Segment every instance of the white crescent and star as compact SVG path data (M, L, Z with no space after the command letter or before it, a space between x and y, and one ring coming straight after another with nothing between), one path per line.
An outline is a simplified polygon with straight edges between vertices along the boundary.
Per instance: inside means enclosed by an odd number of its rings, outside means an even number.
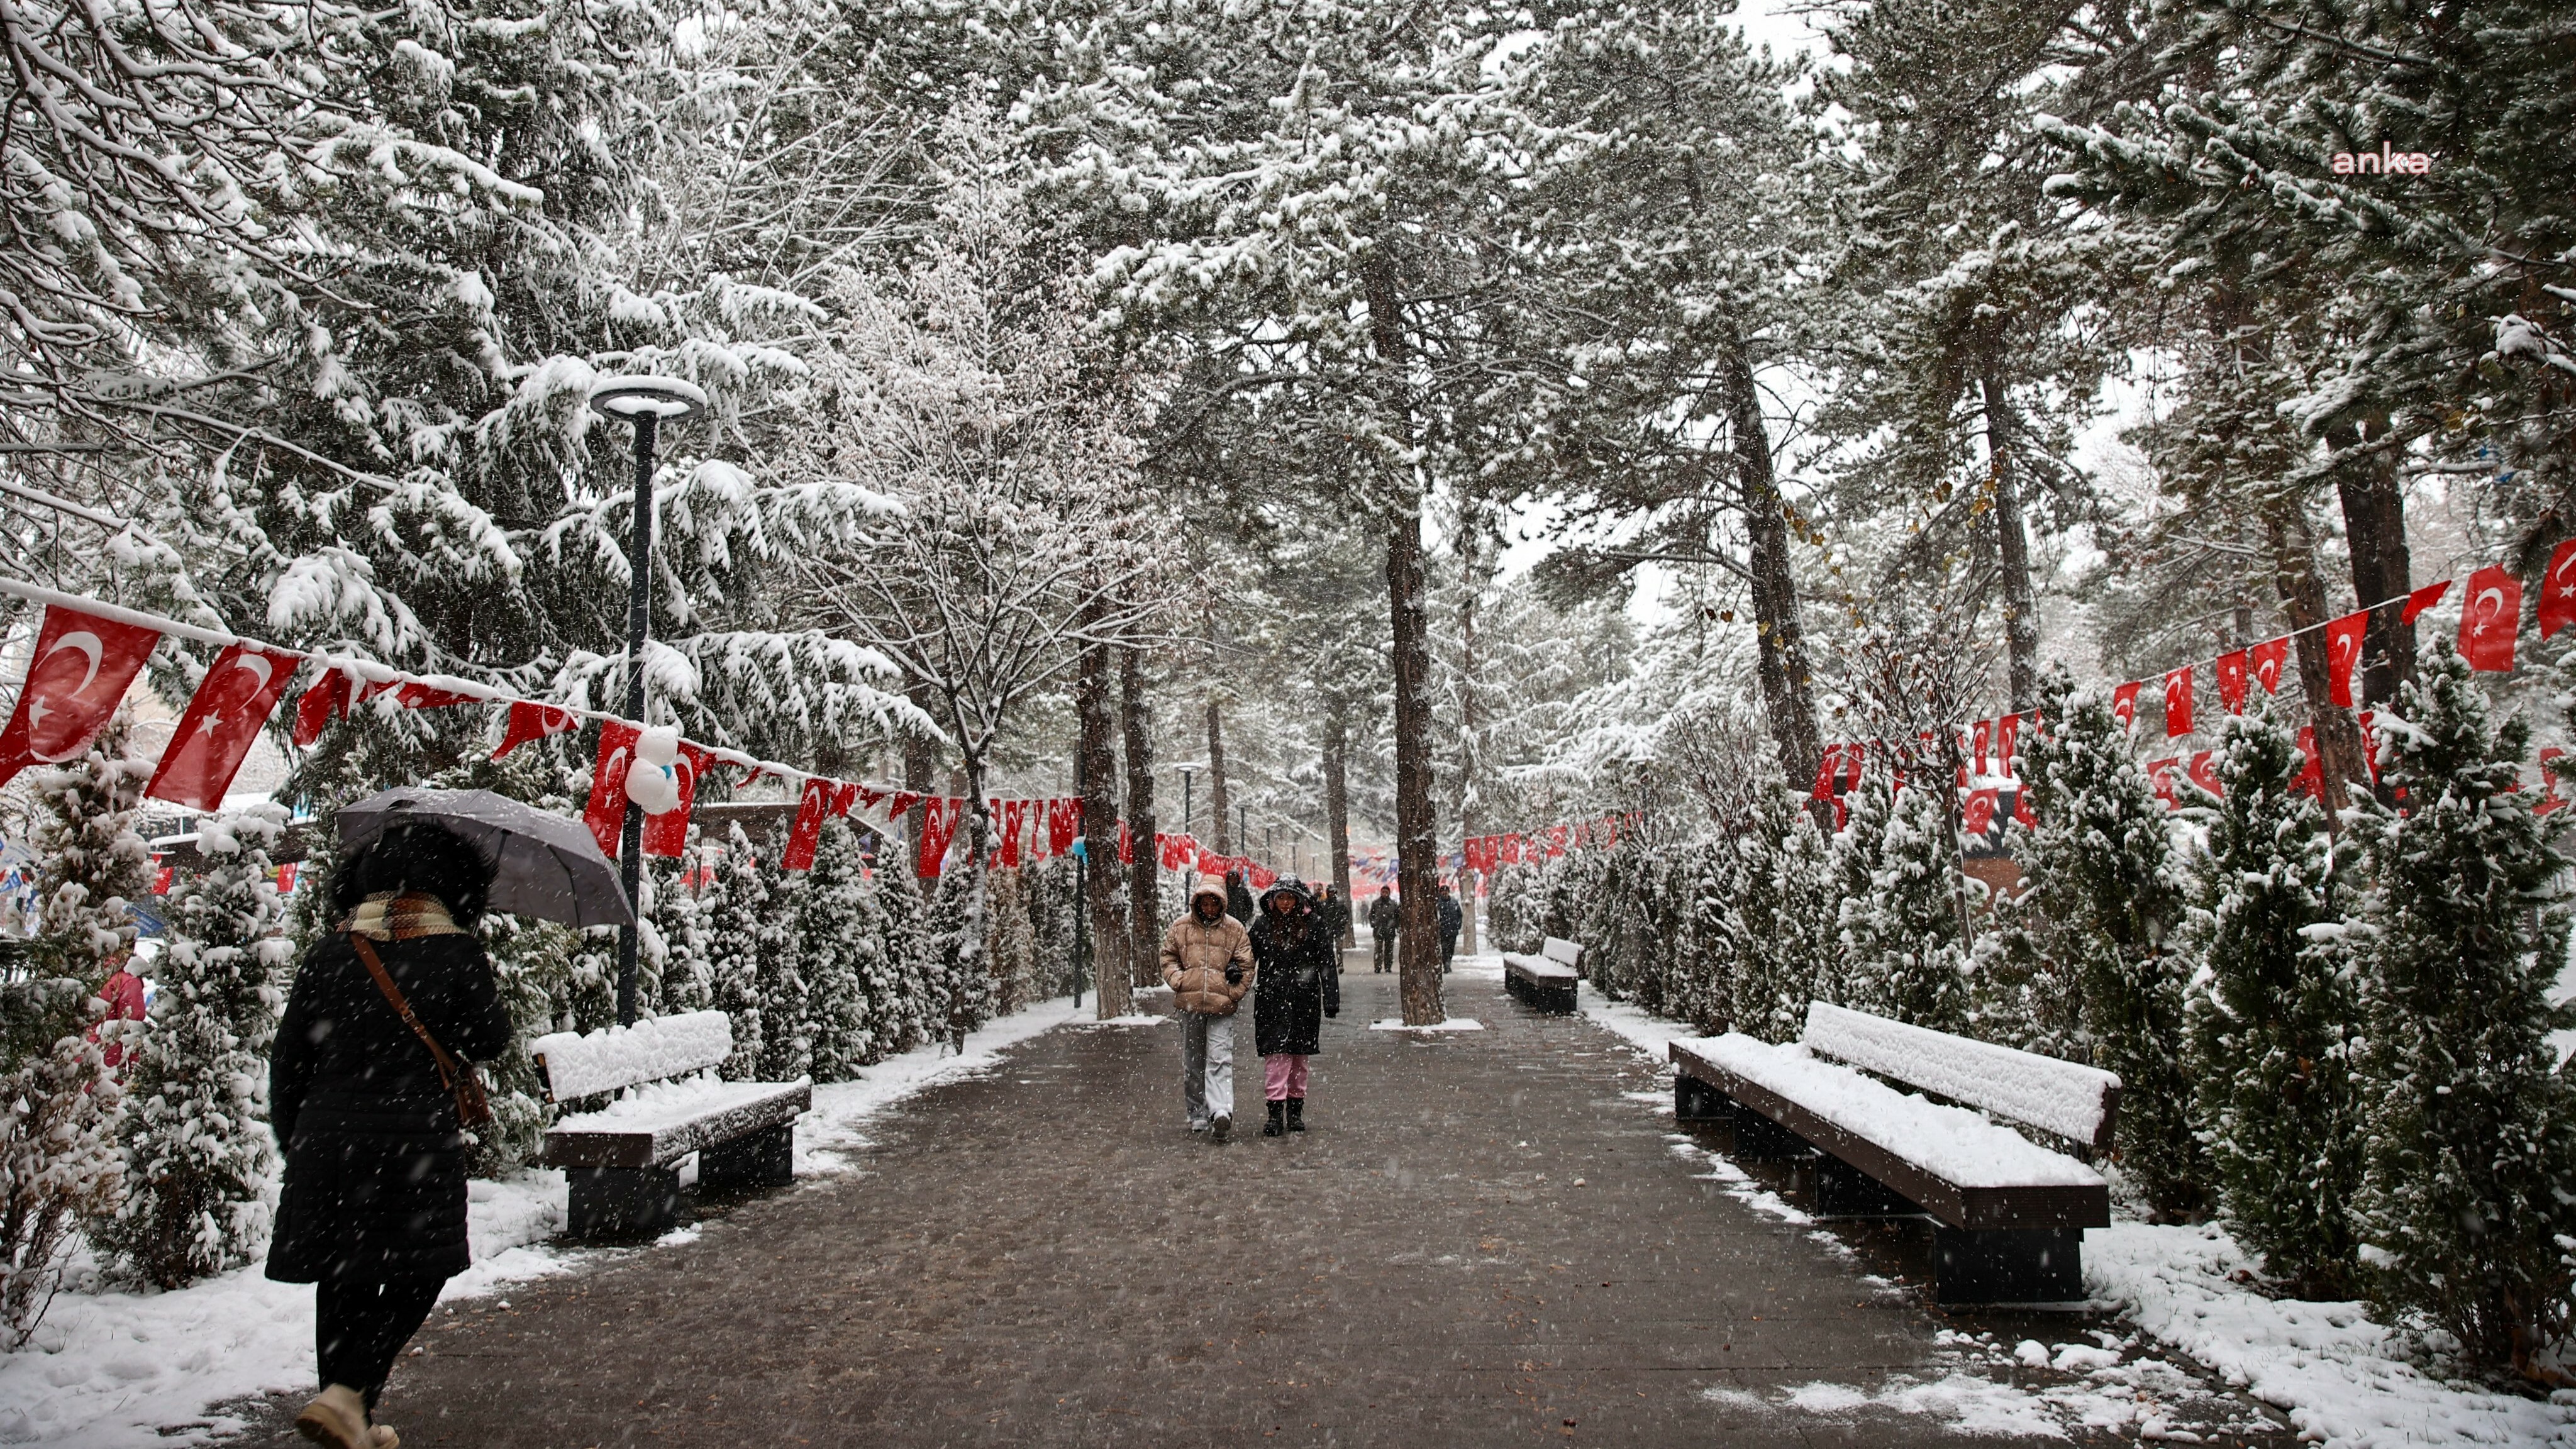
M80 650L87 656L86 672L81 683L70 692L74 695L82 694L96 679L102 665L103 643L95 633L80 630L67 632L47 651L43 662L49 662L53 656L68 648Z

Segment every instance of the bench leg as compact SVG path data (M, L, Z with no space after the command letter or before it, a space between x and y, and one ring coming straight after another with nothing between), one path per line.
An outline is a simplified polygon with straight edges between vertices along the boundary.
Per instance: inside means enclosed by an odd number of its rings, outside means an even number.
M2083 1229L2070 1227L1993 1230L1963 1230L1935 1224L1935 1301L1943 1305L2070 1302L2084 1299L2080 1257Z
M1684 1072L1677 1072L1675 1078L1675 1113L1677 1121L1720 1121L1735 1118L1738 1110L1732 1100L1712 1085Z
M1543 1013L1571 1015L1578 1011L1577 988L1573 982L1547 987L1539 992L1536 1004Z
M702 1190L761 1188L787 1185L793 1181L792 1120L729 1142L702 1149L699 1155L699 1184Z
M680 1224L680 1188L678 1171L666 1168L592 1168L568 1168L569 1202L567 1232L574 1239L657 1236Z
M1739 1110L1736 1114L1733 1156L1740 1160L1755 1161L1782 1161L1808 1156L1812 1150L1803 1138L1754 1112Z
M1816 1197L1819 1215L1837 1217L1882 1217L1920 1214L1921 1207L1858 1169L1828 1154L1820 1155L1816 1165Z

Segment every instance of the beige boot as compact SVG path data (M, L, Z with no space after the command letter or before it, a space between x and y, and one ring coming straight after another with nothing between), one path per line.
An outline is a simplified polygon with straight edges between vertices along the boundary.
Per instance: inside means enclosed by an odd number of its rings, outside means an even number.
M369 1432L373 1436L370 1442L370 1449L399 1449L400 1440L395 1431L389 1426L378 1423L371 1426Z
M362 1395L357 1389L333 1383L304 1407L294 1422L296 1428L307 1440L330 1449L378 1449L378 1444L370 1428Z

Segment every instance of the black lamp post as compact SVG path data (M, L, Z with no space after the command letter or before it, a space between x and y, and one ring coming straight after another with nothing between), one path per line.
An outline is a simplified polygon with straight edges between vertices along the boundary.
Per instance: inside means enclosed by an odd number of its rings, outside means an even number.
M654 503L652 490L659 425L685 420L709 406L705 393L683 379L631 375L606 378L593 387L588 405L601 416L630 423L633 431L634 491L630 567L626 716L640 726L646 721L641 655L649 634ZM622 882L633 918L640 921L640 870L642 811L630 798L624 806L620 864ZM620 928L617 989L618 1023L630 1026L636 1019L636 984L639 944L637 926L630 924Z

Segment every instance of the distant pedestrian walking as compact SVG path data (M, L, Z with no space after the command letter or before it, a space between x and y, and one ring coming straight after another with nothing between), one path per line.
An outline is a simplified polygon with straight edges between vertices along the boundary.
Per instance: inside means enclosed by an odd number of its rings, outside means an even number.
M1335 884L1325 883L1318 892L1317 909L1323 930L1337 953L1349 942L1351 921L1349 900Z
M1183 1035L1185 1120L1191 1132L1208 1131L1221 1143L1230 1134L1233 1097L1233 1020L1243 996L1252 988L1255 964L1245 926L1226 912L1227 882L1215 875L1202 875L1193 893L1190 912L1168 928L1160 953L1164 981L1172 988Z
M1396 943L1402 927L1401 909L1391 896L1391 888L1382 886L1379 897L1369 906L1368 919L1374 942L1374 973L1383 974L1393 970L1396 962Z
M1337 1015L1339 1004L1339 959L1323 915L1299 881L1286 877L1262 895L1259 916L1248 935L1259 971L1255 997L1256 1050L1264 1060L1266 1119L1263 1136L1306 1131L1303 1115L1308 1083L1308 1059L1319 1050L1321 1019Z
M1442 970L1445 975L1451 971L1456 948L1463 926L1463 912L1450 884L1444 881L1439 887L1437 914L1441 943Z
M1252 921L1255 908L1253 898L1243 872L1239 869L1227 871L1224 881L1225 907L1226 913L1248 928Z
M489 1060L507 1048L514 1030L473 927L484 909L494 868L473 845L438 824L397 825L341 862L330 887L339 928L310 948L294 982L271 1052L270 1118L286 1157L266 1275L280 1282L317 1284L317 1351L322 1389L295 1420L304 1437L335 1449L381 1449L398 1441L371 1418L396 1357L432 1308L446 1279L468 1267L466 1146L457 1098L440 1055Z

